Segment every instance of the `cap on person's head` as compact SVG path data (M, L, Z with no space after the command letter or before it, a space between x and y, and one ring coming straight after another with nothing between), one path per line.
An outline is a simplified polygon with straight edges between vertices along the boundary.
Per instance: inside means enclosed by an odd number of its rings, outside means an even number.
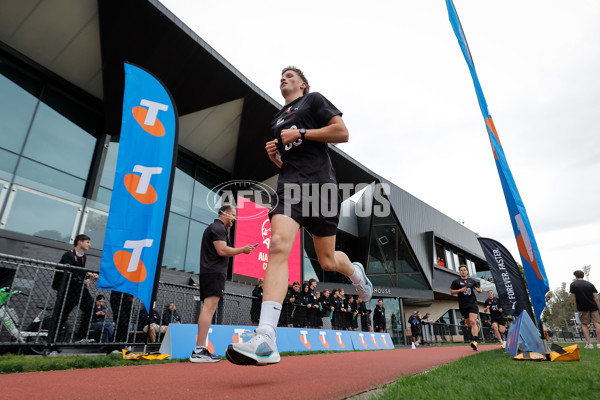
M417 314L419 312L417 311L413 311L413 314Z

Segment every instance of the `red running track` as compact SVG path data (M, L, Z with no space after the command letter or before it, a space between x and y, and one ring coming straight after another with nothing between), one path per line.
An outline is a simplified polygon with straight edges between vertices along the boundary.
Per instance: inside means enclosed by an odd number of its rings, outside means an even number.
M308 391L310 399L341 399L373 389L380 385L395 381L399 377L413 374L475 354L469 346L453 346L409 349L354 352L283 357L279 364L261 367L253 366L237 366L225 361L212 364L181 363L95 369L23 373L0 376L0 387L2 392L11 398L32 399L162 399L258 399L262 400L274 398L296 400ZM482 345L480 351L499 349L498 345Z

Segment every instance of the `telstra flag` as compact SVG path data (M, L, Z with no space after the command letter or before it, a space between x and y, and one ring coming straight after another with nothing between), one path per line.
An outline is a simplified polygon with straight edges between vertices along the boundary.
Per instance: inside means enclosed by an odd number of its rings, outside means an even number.
M481 111L483 115L505 197L522 262L536 318L539 324L541 314L546 305L545 294L549 291L549 286L545 271L527 214L510 170L501 144L484 96L478 79L471 54L458 16L452 0L446 0L450 21L471 74Z
M136 66L125 63L125 84L121 130L116 170L101 262L98 288L115 290L132 294L139 298L147 310L151 310L152 295L157 272L160 267L166 221L170 199L170 190L176 159L177 127L177 115L174 103L169 93L159 80L150 73Z

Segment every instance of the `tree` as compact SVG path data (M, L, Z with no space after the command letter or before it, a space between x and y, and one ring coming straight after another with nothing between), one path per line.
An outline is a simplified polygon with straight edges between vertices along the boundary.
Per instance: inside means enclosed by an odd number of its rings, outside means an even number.
M566 326L570 326L570 321L574 316L576 310L572 300L571 294L566 291L566 284L564 281L560 288L553 291L549 291L546 295L546 301L547 305L542 317L542 322L549 328L557 328Z

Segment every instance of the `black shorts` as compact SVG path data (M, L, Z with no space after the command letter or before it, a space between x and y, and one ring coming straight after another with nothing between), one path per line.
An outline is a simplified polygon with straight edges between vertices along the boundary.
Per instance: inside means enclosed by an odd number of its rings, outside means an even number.
M463 318L468 319L470 313L477 314L479 313L478 305L474 304L467 304L460 308L460 312Z
M284 184L278 185L276 198L277 204L270 210L269 215L280 214L285 215L295 220L311 234L320 237L336 236L339 219L339 212L341 205L341 199L337 185L332 183L313 183L300 186L293 184L299 189L293 190L285 190ZM295 194L294 198L290 197L290 194Z
M503 316L499 316L497 317L491 316L491 323L493 324L495 322L499 324L497 325L505 325L504 318Z
M419 336L421 335L421 331L420 328L411 326L411 332L413 337L415 336Z
M208 273L204 274L200 274L199 280L200 282L199 286L200 288L200 298L202 302L206 297L217 296L223 299L226 278L226 274L218 273Z

